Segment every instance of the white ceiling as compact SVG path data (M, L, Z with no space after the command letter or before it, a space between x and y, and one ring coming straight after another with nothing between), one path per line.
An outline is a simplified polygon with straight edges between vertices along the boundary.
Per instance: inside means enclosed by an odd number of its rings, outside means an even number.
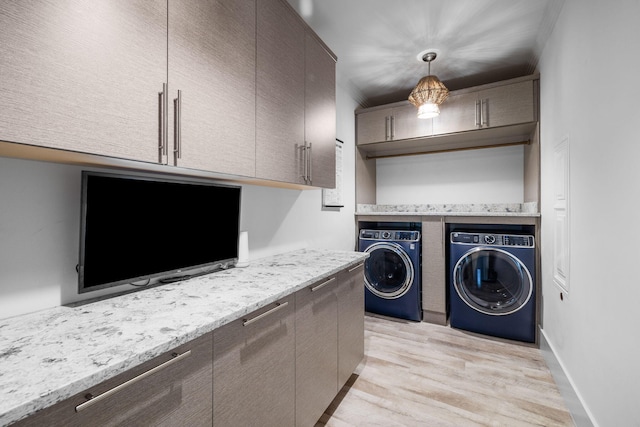
M539 57L565 0L287 0L291 4L337 56L339 77L364 106L372 106L405 99L421 77L427 74L427 64L418 58L418 54L426 50L434 51L439 55L431 65L431 72L440 78L450 90L463 88L529 74L535 71Z

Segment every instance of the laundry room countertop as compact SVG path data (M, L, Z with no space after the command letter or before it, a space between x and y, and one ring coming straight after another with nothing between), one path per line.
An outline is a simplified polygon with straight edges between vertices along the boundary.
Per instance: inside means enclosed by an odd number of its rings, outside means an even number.
M71 306L63 306L0 320L0 425L6 425L56 403L209 332L314 283L363 261L369 255L361 252L320 250L300 250L253 261L246 268L233 268L179 282L152 287L135 292Z
M497 217L539 217L538 204L534 202L529 203L489 204L418 204L384 205L358 204L356 215L377 216L389 216L389 217L406 215L419 216L474 216Z

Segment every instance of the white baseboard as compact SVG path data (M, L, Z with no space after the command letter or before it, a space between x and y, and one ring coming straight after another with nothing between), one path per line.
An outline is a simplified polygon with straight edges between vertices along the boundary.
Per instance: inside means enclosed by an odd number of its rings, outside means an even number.
M581 398L575 388L572 380L568 377L562 364L557 357L552 345L548 340L543 329L540 328L539 342L541 351L546 363L549 368L574 422L577 427L598 427L589 414Z

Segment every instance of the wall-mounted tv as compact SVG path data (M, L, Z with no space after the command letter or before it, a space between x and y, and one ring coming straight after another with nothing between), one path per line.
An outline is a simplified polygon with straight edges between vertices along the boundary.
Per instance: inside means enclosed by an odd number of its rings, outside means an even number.
M237 262L240 213L241 187L200 181L176 180L156 177L82 171L82 181L79 277L79 293L125 284L145 284L161 280L172 281L221 268L231 267Z

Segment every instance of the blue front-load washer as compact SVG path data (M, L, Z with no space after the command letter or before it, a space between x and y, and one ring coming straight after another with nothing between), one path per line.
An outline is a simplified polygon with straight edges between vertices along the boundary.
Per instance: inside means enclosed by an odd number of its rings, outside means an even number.
M412 230L384 230L362 229L359 235L359 250L370 254L364 264L365 290L365 310L369 312L399 318L416 321L422 321L421 298L421 255L420 232Z
M451 232L450 237L450 305L449 320L452 327L492 336L527 342L535 342L536 332L535 247L534 236L510 234L462 232Z

